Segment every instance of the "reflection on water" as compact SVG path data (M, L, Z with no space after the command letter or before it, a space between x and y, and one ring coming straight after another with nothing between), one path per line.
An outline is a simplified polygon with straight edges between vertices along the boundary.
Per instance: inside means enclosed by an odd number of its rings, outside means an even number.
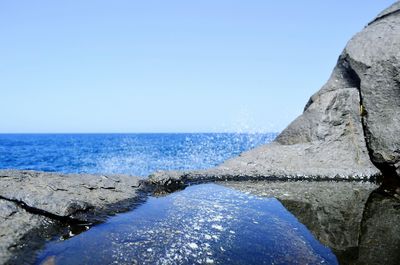
M110 218L106 223L93 227L88 231L64 241L59 240L48 243L43 251L38 255L37 264L49 263L54 264L337 264L336 258L329 249L317 241L306 228L275 199L254 196L213 184L204 184L191 187L164 197L158 198L151 197L148 201L133 211Z

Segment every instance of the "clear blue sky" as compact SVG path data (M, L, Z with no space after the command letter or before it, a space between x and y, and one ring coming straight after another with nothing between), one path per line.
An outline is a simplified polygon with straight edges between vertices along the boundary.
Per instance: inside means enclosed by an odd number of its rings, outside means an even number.
M218 131L280 131L301 112L309 96L319 89L328 78L345 43L379 12L395 1L383 0L307 0L303 1L229 0L206 0L192 1L158 0L134 1L68 0L60 1L0 1L0 132L195 132Z

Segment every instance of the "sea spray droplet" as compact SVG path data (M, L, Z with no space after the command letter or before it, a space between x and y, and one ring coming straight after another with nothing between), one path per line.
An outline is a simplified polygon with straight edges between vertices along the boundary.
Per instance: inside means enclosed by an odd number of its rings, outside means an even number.
M195 243L190 243L188 244L191 249L198 249L198 245Z
M209 264L213 264L214 262L215 261L209 258L206 258L206 263Z
M224 228L220 225L217 225L213 224L212 227L213 228L219 231L222 231L223 229Z

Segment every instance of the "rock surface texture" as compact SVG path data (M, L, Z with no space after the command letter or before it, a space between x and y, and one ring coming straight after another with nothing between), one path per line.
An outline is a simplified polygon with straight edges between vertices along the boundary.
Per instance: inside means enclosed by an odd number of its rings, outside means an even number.
M346 83L343 88L325 91L321 91L314 96L303 114L293 122L280 134L274 142L244 153L240 157L229 160L210 172L225 175L261 176L270 176L294 178L298 177L311 178L367 178L378 175L380 173L370 161L363 134L359 112L360 102L358 90L349 83ZM327 88L331 89L333 85L328 83ZM350 82L347 80L339 80L343 82Z
M384 11L361 32L352 38L348 44L343 54L343 58L347 61L350 67L359 81L358 87L361 93L361 100L366 112L363 121L367 142L371 155L372 162L386 175L391 176L400 176L400 81L400 4L398 1L388 9Z
M23 209L14 204L14 203L3 200L0 200L0 264L2 264L12 257L12 251L16 250L19 246L19 242L21 242L29 231L41 226L46 223L50 221L50 220L43 216L30 214Z
M37 244L33 241L43 241L43 237L36 234L41 233L55 223L67 225L80 224L90 225L91 223L103 220L107 215L132 208L134 203L139 201L145 188L140 178L129 176L109 176L79 175L64 175L60 174L28 171L1 170L0 175L0 265L8 261L12 264L15 257L13 253L21 246L31 246ZM16 264L22 261L14 260Z
M102 212L113 204L119 202L136 197L138 189L141 184L139 178L128 176L102 176L81 174L77 175L64 175L60 174L28 171L0 171L0 198L6 200L11 201L24 208L33 211L58 219L67 219L83 221L89 221L96 216L86 214L98 211Z
M304 110L303 114L294 121L271 143L246 152L212 169L198 172L181 172L181 180L189 182L225 179L269 179L273 178L346 179L372 179L379 177L400 179L400 30L400 2L397 2L380 14L361 31L351 39L340 56L331 76L325 85L311 97ZM170 181L177 181L175 171ZM155 182L160 177L160 173L153 176ZM165 178L169 174L162 173Z

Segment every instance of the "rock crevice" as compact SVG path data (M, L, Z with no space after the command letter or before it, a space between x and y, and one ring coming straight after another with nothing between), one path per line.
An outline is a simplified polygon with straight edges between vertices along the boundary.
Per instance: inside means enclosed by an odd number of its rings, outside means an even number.
M81 174L77 175L65 175L61 174L29 171L0 170L0 263L17 264L31 263L34 258L34 251L41 246L46 238L63 233L69 234L71 229L83 231L90 225L103 221L110 215L130 209L145 199L150 189L143 180L132 176L102 176Z
M0 200L4 200L8 202L14 203L16 206L21 208L27 212L29 214L42 216L47 218L65 223L73 224L88 223L77 219L71 218L68 216L62 216L51 213L38 208L32 207L26 204L25 202L13 199L10 199L0 196ZM91 209L89 208L82 210L79 211L86 212L84 211Z

